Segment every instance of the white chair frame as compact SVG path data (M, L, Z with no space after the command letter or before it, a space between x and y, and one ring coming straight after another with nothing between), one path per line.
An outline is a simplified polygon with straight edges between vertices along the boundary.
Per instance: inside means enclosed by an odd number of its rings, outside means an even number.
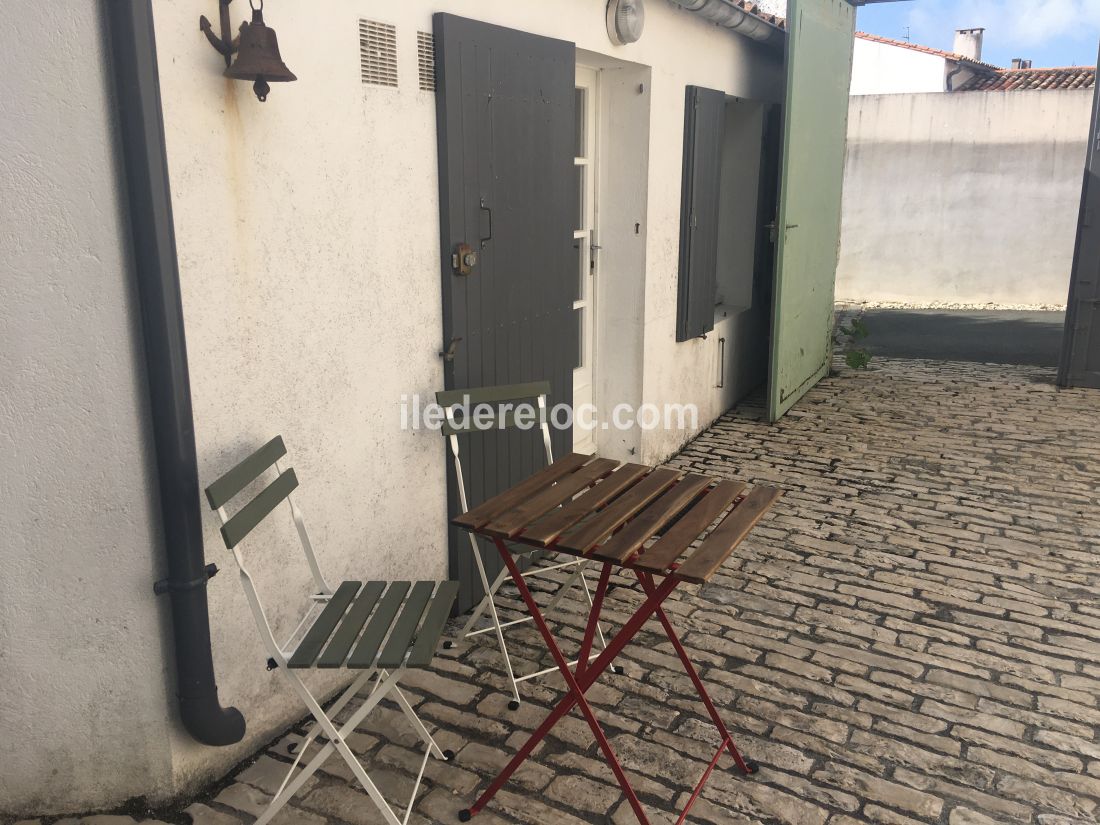
M239 570L239 578L266 650L275 666L285 677L306 706L316 722L303 740L291 751L297 754L269 805L256 820L255 825L266 825L333 753L339 754L381 813L387 825L407 825L430 756L449 762L454 753L442 750L397 685L406 670L405 665L389 669L377 667L364 668L331 705L326 713L322 703L308 688L296 669L289 667L288 663L303 635L320 614L320 609L332 599L334 592L322 574L301 513L291 494L284 497L289 506L299 539L317 590L298 625L283 645L277 642L253 579L245 563L237 543L230 547ZM426 747L410 798L402 818L398 818L347 743L347 738L382 700L391 694ZM342 709L370 683L373 677L374 683L362 704L340 727L334 720ZM295 771L310 745L321 736L328 740L295 777ZM223 505L215 508L223 529L231 519ZM281 478L286 477L277 458L267 466L273 466ZM283 454L282 440L278 437L262 449L269 449L276 441Z
M518 684L559 670L556 665L518 676L515 675L503 629L533 621L530 615L501 623L494 598L502 584L509 579L507 567L503 568L490 584L480 548L472 531L465 531L485 594L457 635L457 640L461 641L495 631L513 697L508 708L516 711L522 702ZM546 575L555 571L573 567L573 572L557 590L543 612L547 616L558 607L563 598L573 586L579 583L590 608L592 607L592 595L585 573L590 560L571 557L566 561L530 568L522 573L524 579ZM469 510L457 433L447 435L454 467L460 506L463 513ZM541 393L529 397L536 400L547 466L553 463L551 436L547 418L547 394ZM443 408L446 421L453 427L457 426L455 416L459 405L450 405ZM489 626L475 629L475 625L488 610L491 621ZM601 625L596 624L600 650L607 646ZM589 661L597 657L600 651L593 649ZM452 647L452 642L445 642L444 647ZM621 668L613 666L615 672L621 672ZM569 666L577 665L574 659Z

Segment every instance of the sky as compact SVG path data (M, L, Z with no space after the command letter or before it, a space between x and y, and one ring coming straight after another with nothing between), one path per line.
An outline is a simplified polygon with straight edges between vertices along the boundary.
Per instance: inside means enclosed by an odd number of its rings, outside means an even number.
M857 28L866 32L904 40L907 33L913 43L951 51L955 28L985 27L982 61L1007 67L1014 57L1032 59L1034 67L1047 66L1095 65L1100 34L1100 0L905 0L864 6L857 12Z

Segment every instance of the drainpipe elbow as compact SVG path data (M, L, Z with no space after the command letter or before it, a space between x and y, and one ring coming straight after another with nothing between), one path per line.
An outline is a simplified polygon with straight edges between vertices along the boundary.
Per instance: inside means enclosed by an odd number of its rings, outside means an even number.
M244 738L246 723L242 713L235 707L222 707L219 701L210 642L210 629L205 578L200 585L184 586L170 590L172 606L180 719L184 727L193 738L208 746L226 746L236 744Z
M192 737L203 744L211 746L226 746L238 743L244 738L246 726L244 715L235 707L222 707L219 702L216 688L207 693L188 697L180 696L180 710L182 723Z
M954 91L954 78L963 71L963 67L961 65L946 75L946 91L950 92Z

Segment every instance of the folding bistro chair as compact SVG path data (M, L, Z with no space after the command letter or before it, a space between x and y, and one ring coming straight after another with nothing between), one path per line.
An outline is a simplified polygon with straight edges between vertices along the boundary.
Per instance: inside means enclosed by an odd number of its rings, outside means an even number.
M458 590L458 582L418 582L344 581L334 590L323 578L300 512L290 495L298 484L293 468L281 469L280 460L287 454L282 438L277 436L205 489L210 504L221 520L221 533L238 566L240 580L270 658L267 667L280 669L317 722L297 749L297 755L269 806L256 821L256 825L266 825L334 751L340 755L374 802L388 825L406 825L430 756L450 761L454 752L441 750L396 684L408 668L427 668L431 663ZM287 502L317 590L297 628L283 646L277 643L240 549L241 541L283 501ZM427 748L403 818L398 818L345 741L382 699L392 695ZM348 688L326 710L301 679L300 671L312 668L336 668L345 667L359 672ZM273 466L278 474L274 481L230 516L225 506ZM335 721L337 714L373 680L373 686L364 701L339 728ZM321 735L328 741L296 777L294 772L310 744Z
M436 392L436 401L443 409L445 417L441 430L450 443L460 505L463 514L469 510L458 436L477 431L504 430L517 427L516 406L534 401L537 408L537 421L541 432L547 466L553 463L550 432L547 420L547 399L550 389L549 382L528 383ZM505 566L491 583L474 533L467 533L471 550L485 594L457 636L459 641L495 631L513 695L508 707L515 711L520 705L519 683L558 671L556 665L516 677L503 631L508 627L532 621L531 615L501 623L495 600L496 593L509 576ZM589 564L589 560L570 558L565 561L527 569L522 574L525 579L572 567L572 573L558 589L547 606L544 613L551 613L575 585L580 584L590 609L592 604L592 595L584 572ZM491 620L488 626L475 629L477 623L487 611ZM601 649L607 645L601 628L596 625ZM537 561L542 554L536 552L529 555ZM453 647L453 641L444 641L444 648ZM614 672L622 673L621 667L613 666ZM462 419L456 415L460 410L465 413ZM599 651L592 651L591 658L597 656ZM519 553L529 548L516 548Z

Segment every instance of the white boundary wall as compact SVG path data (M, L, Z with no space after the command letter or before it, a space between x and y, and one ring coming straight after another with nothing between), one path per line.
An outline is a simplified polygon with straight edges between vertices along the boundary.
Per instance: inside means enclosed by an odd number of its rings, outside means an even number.
M963 304L1010 306L1063 306L1067 296L1093 90L1066 90L863 96L851 98L841 246L836 289L837 301L882 303L895 302L921 306Z

